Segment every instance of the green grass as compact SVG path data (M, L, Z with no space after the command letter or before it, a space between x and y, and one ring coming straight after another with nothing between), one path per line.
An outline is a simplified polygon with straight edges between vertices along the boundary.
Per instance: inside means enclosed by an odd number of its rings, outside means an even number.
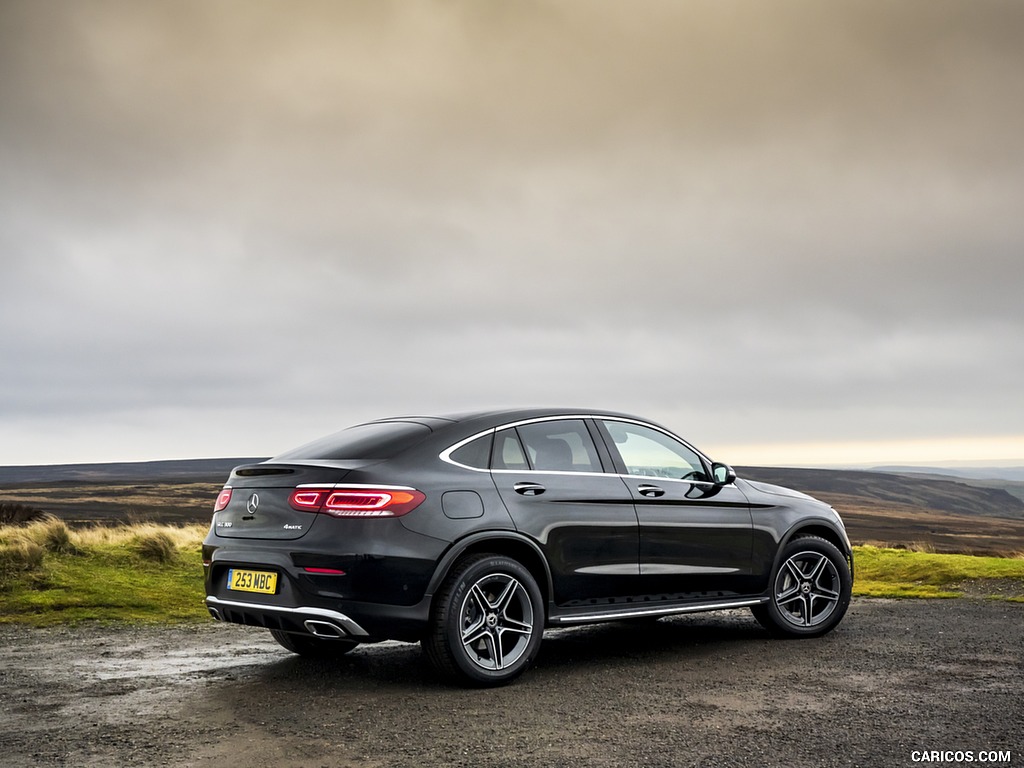
M202 579L201 542L207 526L195 525L180 527L147 524L109 528L69 530L60 520L51 519L22 526L0 526L0 623L15 622L43 626L89 621L131 623L187 623L207 620ZM1024 603L1024 558L973 557L863 546L855 548L856 576L853 593L858 596L898 598L956 598L964 593Z
M962 596L966 590L972 594L986 594L996 599L1024 601L1024 558L979 557L966 555L938 554L905 550L864 546L855 548L855 574L854 595L884 597L951 598ZM991 585L992 590L986 593L986 582ZM998 583L1001 593L995 590Z
M136 623L184 623L208 619L203 603L204 596L200 546L206 526L177 527L148 525L68 531L59 520L18 527L0 527L0 623L20 622L38 626L95 621ZM34 557L38 548L44 550L41 560Z

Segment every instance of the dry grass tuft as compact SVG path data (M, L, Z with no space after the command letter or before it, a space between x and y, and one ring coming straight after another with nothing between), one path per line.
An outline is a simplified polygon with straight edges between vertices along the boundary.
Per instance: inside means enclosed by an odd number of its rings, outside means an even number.
M78 554L79 550L73 541L71 532L63 521L52 516L37 522L26 528L26 534L47 551L57 554Z
M176 550L193 550L198 547L205 535L209 526L203 525L170 526L153 523L140 523L133 525L105 526L99 525L70 531L72 538L77 546L86 551L94 551L135 544L140 540L159 533L170 540Z
M45 519L22 526L0 526L0 545L24 541L34 543L46 551L58 554L86 554L127 546L143 556L165 562L174 557L180 551L193 551L197 549L209 527L205 525L172 526L149 523L111 527L100 526L72 530L61 520L50 515Z
M168 563L174 560L177 554L177 549L174 538L165 530L143 530L134 536L132 544L136 552L144 559L160 563Z

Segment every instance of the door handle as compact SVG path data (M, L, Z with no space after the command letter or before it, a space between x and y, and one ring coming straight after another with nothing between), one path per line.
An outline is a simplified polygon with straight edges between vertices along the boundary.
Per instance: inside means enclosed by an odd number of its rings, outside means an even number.
M646 497L659 497L664 495L665 491L661 488L657 486L644 484L639 486L637 490L642 495Z
M536 496L542 494L546 490L544 486L540 484L527 482L521 482L514 484L513 489L516 493L527 496Z

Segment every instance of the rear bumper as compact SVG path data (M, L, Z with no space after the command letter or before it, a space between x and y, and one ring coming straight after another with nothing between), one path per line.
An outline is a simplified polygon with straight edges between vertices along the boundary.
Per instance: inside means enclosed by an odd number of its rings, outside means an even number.
M299 632L322 636L344 637L358 640L369 637L369 633L361 625L341 612L317 607L284 607L225 600L214 596L208 596L205 603L212 617L220 621L256 626L290 632Z
M426 595L417 605L401 606L355 602L344 604L334 603L344 611L326 607L305 605L291 606L226 599L211 594L204 601L211 616L220 621L296 633L310 634L322 637L347 638L361 642L375 642L383 640L419 641L427 629L432 596Z

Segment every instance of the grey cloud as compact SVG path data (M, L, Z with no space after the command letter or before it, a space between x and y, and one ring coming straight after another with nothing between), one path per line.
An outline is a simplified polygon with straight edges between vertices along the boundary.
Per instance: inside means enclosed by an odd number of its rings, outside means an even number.
M209 453L229 450L202 422L230 414L235 425L266 418L283 440L295 423L330 413L332 423L398 411L526 402L582 402L671 416L720 441L932 435L941 421L952 434L1021 434L1014 381L1024 369L1020 200L1024 198L1023 9L1010 2L753 2L386 3L128 3L111 0L69 3L6 2L0 9L0 197L2 420L108 418L152 434L191 429Z

